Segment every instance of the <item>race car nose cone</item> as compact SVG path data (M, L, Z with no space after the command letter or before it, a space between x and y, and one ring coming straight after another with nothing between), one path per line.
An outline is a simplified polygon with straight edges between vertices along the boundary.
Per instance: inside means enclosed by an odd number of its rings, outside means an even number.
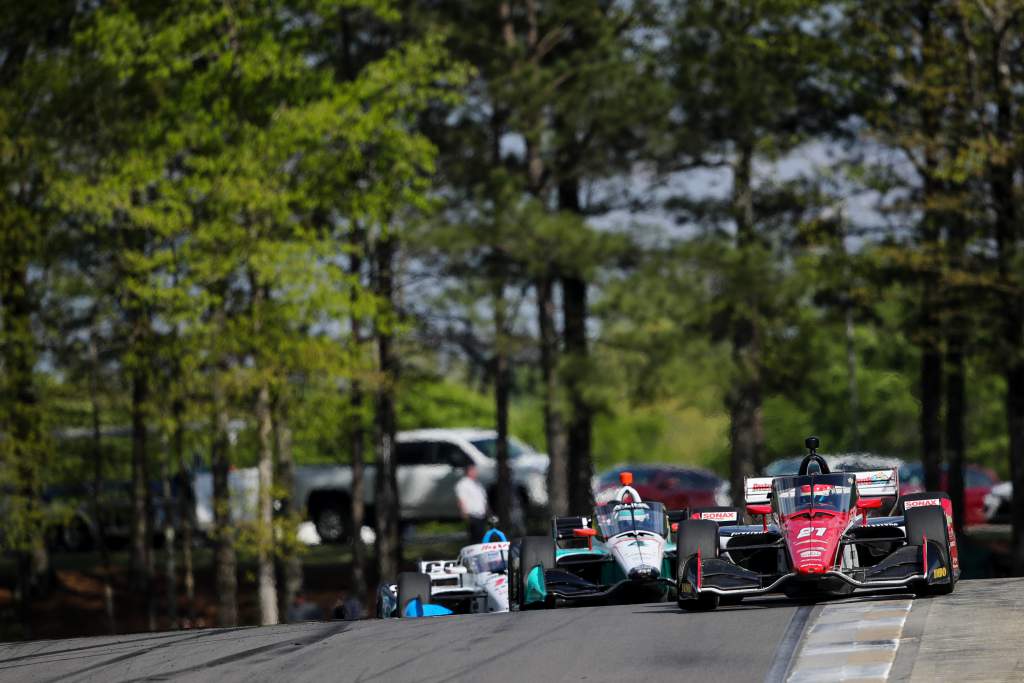
M660 573L657 568L646 565L639 565L629 570L629 579L633 581L650 581L658 578Z

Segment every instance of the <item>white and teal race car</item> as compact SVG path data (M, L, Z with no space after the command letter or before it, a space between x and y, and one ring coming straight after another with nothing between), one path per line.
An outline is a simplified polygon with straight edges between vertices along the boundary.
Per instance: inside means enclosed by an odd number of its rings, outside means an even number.
M404 572L399 574L395 584L385 583L379 587L377 599L377 617L393 617L408 618L480 613L507 612L509 608L507 569L509 544L503 532L492 528L484 536L482 542L463 547L457 559L419 562L419 572Z
M624 472L620 474L621 487L611 501L596 507L591 517L557 517L552 520L552 536L531 536L515 541L510 548L509 596L511 610L552 607L573 603L662 601L674 589L676 570L676 548L669 531L675 522L688 516L686 511L667 512L661 502L644 502L633 487L631 473Z

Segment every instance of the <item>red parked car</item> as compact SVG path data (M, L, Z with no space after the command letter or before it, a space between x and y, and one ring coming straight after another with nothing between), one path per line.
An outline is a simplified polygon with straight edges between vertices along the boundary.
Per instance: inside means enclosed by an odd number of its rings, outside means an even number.
M994 485L999 484L999 478L995 473L987 468L974 464L967 464L965 468L965 504L964 525L969 526L988 522L985 507L985 498ZM900 466L899 475L901 496L924 491L924 476L922 463L907 463ZM948 475L944 464L940 487L942 491L948 491Z
M633 475L633 486L644 500L662 503L668 511L701 506L729 505L730 501L726 491L726 481L706 470L666 465L628 465L616 467L598 476L594 486L595 501L600 504L612 498L620 487L619 472L628 471Z

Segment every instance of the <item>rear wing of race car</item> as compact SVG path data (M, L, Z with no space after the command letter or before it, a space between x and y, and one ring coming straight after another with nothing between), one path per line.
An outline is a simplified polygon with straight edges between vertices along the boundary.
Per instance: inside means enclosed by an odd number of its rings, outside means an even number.
M898 496L899 492L898 467L890 469L855 472L857 489L859 496L866 497Z
M591 523L590 518L585 516L566 516L552 518L552 536L556 541L575 540L580 540L573 534L576 529L590 528Z
M770 499L770 494L774 477L747 477L744 481L744 496L746 505L768 503Z
M899 492L898 468L853 472L856 478L857 493L861 497L875 497L898 496ZM770 494L775 477L747 477L744 482L744 491L746 504L764 504L770 501Z
M419 562L419 572L429 575L432 587L457 587L461 586L461 578L466 572L466 568L457 560L438 560L434 561L423 561Z

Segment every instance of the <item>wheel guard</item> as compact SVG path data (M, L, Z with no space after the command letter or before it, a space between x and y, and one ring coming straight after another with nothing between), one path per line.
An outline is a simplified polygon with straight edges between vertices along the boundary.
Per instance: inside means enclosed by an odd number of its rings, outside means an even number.
M677 588L681 599L686 599L687 594L696 598L700 588L712 587L722 590L755 590L762 589L777 577L765 577L758 573L743 568L724 560L714 558L703 560L701 566L700 586L698 586L697 565L697 559L694 555L686 562L680 574L679 584Z
M544 572L544 580L545 596L568 601L582 601L593 600L597 601L609 598L620 591L628 591L639 586L673 586L673 582L669 579L661 578L645 582L638 582L626 579L610 585L603 585L590 582L573 573L559 569L550 569ZM529 591L529 579L527 589Z
M525 589L524 604L530 604L543 603L547 597L547 585L545 572L542 566L539 564L532 568L527 576Z
M843 571L849 582L861 587L870 587L874 583L891 587L903 581L907 585L921 580L924 568L923 563L927 558L927 569L926 580L929 585L949 583L954 578L944 546L934 541L927 541L927 557L922 546L902 546L874 566ZM747 593L751 591L764 591L775 584L779 585L772 590L781 590L781 583L802 579L794 574L784 575L762 575L717 558L703 560L701 564L701 576L698 582L697 559L694 555L681 567L677 588L679 599L696 598L702 589L712 588L724 592ZM821 579L841 576L837 570L821 575Z
M440 605L429 603L423 604L419 598L414 598L405 605L404 617L409 618L430 617L451 615L455 612Z

